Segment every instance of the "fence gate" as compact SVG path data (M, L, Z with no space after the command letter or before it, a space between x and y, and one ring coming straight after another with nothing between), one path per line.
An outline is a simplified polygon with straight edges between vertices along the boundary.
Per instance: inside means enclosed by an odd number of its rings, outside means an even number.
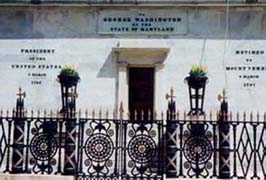
M116 179L120 178L125 179L162 179L163 169L163 163L162 159L163 153L163 126L162 121L146 121L142 120L140 121L100 119L80 119L78 138L78 157L77 161L78 163L77 167L78 167L77 179Z
M200 121L178 120L172 120L167 122L167 156L168 162L166 167L166 171L167 177L172 178L210 178L219 176L217 172L218 165L217 159L218 151L218 140L217 121Z

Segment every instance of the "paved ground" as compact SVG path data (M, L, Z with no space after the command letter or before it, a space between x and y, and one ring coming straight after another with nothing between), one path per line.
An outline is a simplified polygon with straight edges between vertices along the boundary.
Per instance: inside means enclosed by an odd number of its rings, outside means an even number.
M0 180L74 180L74 178L73 177L65 176L46 175L38 175L22 174L17 175L9 174L1 174L0 172ZM166 180L187 180L189 179L177 178L173 178L169 179ZM202 179L198 179L196 180L200 180Z
M74 178L73 177L65 176L46 175L39 175L23 174L16 175L10 174L1 174L0 172L0 180L74 180Z

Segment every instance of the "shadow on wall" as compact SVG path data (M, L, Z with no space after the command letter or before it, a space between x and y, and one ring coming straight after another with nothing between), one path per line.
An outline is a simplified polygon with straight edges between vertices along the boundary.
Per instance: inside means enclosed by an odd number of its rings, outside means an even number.
M108 56L104 63L100 69L97 75L98 78L116 78L116 64L113 52L111 51Z
M111 50L102 66L97 74L97 78L115 78L115 108L118 108L118 76L117 72L116 59L112 50Z

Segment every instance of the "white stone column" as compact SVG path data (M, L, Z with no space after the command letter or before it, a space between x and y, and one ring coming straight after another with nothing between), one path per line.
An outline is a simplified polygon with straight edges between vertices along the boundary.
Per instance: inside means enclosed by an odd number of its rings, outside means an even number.
M117 111L119 108L122 101L124 112L124 116L128 111L128 78L128 72L127 74L128 68L128 63L126 62L119 62L117 63L118 75L118 104Z
M162 100L164 97L162 90L163 83L162 82L161 78L162 72L162 68L163 70L164 64L162 63L156 63L155 65L154 63L155 71L155 79L154 84L155 82L154 87L155 87L154 90L154 110L157 111L158 114L162 109L163 108L161 102L162 104Z

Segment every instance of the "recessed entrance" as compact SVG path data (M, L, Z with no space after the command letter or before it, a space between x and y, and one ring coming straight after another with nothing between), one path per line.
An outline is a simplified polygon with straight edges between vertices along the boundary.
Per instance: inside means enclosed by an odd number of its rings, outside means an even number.
M147 119L152 118L154 102L154 68L148 68L144 67L138 68L133 67L129 68L129 103L130 119L133 120L137 118L138 119ZM137 113L137 117L135 113L135 111ZM149 118L149 112L151 113Z

